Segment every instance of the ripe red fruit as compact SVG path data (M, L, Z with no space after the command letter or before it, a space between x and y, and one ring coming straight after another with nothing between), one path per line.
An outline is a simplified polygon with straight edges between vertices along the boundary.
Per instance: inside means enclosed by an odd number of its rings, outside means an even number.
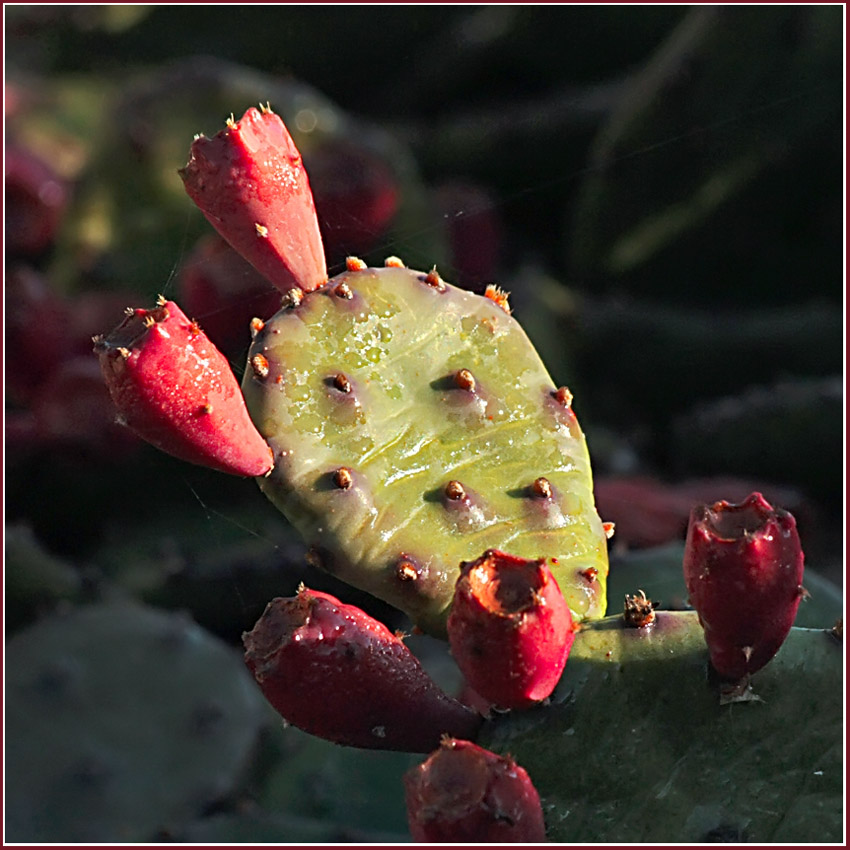
M698 505L691 512L683 566L690 601L696 610L704 630L712 665L721 676L736 681L754 673L770 661L784 641L793 624L804 591L802 585L804 559L794 517L788 512L772 506L756 491L740 504L719 501L710 506Z
M294 598L274 598L252 630L243 635L246 662L269 702L287 722L311 734L341 744L363 748L421 752L430 752L445 734L473 737L482 722L480 715L448 696L436 685L404 643L385 626L355 606L344 604L333 596L302 587Z
M161 299L153 310L130 309L124 320L106 337L95 337L95 351L99 356L102 372L121 420L139 436L166 452L187 461L240 476L265 475L273 466L272 452L251 422L238 384L227 361L211 343L197 324L189 320L175 303Z
M334 262L347 256L365 254L374 249L398 211L401 195L399 182L389 162L366 144L346 138L333 138L325 140L308 155L312 187L327 256Z
M45 162L27 150L13 145L6 145L5 150L5 249L9 256L38 257L51 246L55 240L69 202L69 191L65 181Z
M5 311L6 389L10 396L22 404L30 404L58 365L68 357L71 348L70 309L66 300L52 289L43 274L27 266L13 266L6 269L4 300Z
M312 194L301 156L280 117L269 109L247 109L239 123L230 118L226 128L211 138L198 136L192 144L188 164L179 171L188 194L220 234L262 274L285 294L295 287L309 292L327 281L325 257Z
M409 827L414 843L444 843L463 842L486 843L541 843L546 841L544 820L539 796L526 771L511 759L499 756L468 741L447 738L426 761L406 773L404 779Z
M501 708L523 708L547 698L558 683L573 643L575 631L570 611L554 577L543 559L526 560L495 550L487 550L478 560L462 563L447 627L453 656L470 685L479 694Z

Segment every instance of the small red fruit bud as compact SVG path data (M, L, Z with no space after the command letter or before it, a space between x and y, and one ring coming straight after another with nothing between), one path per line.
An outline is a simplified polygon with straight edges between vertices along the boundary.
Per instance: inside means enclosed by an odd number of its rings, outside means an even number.
M501 708L523 708L547 698L558 683L573 643L575 631L570 611L554 577L543 559L527 560L489 549L476 561L462 563L447 627L453 656L470 685L477 693Z
M721 676L736 681L754 673L770 661L785 640L793 624L803 591L802 585L804 559L794 517L788 512L771 506L757 491L740 504L719 501L710 506L700 504L691 511L683 567L689 596L703 627L713 667Z
M227 361L195 323L190 321L175 303L161 299L153 310L129 309L125 319L106 337L96 337L95 350L99 357L102 372L121 421L140 437L163 451L190 462L240 476L264 476L273 466L272 452L251 421L239 386Z
M287 722L309 733L340 744L364 748L430 753L445 734L474 738L483 719L478 714L441 691L400 638L356 606L344 604L331 595L301 587L296 597L273 599L251 632L244 633L245 661L269 702Z
M211 138L200 136L192 143L188 164L179 171L188 194L224 239L282 292L287 294L294 286L309 292L326 282L327 274L323 247L312 194L301 156L281 118L269 109L250 108L239 121L228 120L226 128Z
M406 773L404 780L409 827L414 843L542 843L546 841L544 820L539 796L526 771L511 759L499 756L468 741L446 738L426 761Z

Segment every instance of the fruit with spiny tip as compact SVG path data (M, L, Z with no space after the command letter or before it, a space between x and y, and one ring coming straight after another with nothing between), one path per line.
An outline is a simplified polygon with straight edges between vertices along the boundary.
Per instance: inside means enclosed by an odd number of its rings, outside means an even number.
M250 420L237 382L226 359L212 344L195 321L190 321L174 302L160 298L154 309L128 308L122 322L109 335L96 337L94 349L99 358L102 373L121 421L140 437L163 451L190 462L243 477L266 475L272 468L271 450Z
M422 630L443 636L460 563L474 559L487 549L498 549L526 559L545 557L576 619L604 614L607 538L594 506L590 464L585 440L565 388L557 388L518 322L497 301L458 289L442 279L437 269L421 273L394 262L383 268L368 268L350 259L347 270L267 320L255 336L248 357L251 364L262 357L263 369L247 368L242 387L252 419L275 453L275 469L258 484L310 544L323 552L322 565L333 574L405 611ZM403 554L420 565L415 580L397 569ZM597 581L591 583L581 574L595 568ZM343 484L333 478L343 467L348 472Z
M300 154L281 118L269 108L249 108L238 122L231 117L225 128L213 137L198 136L192 144L188 163L180 171L187 193L223 238L284 294L294 287L308 292L327 281L326 261L308 177Z

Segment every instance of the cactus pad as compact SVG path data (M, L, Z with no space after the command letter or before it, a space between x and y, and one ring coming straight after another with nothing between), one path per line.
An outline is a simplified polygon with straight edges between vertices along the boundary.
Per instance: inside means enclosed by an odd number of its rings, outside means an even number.
M241 789L268 716L265 704L234 650L182 616L127 602L110 602L82 607L35 623L7 641L6 702L7 743L6 769L14 781L7 787L7 839L17 842L103 843L146 842L168 834Z
M504 715L487 726L477 742L498 752L508 752L525 767L541 796L549 841L575 843L831 842L841 840L843 813L843 646L830 630L794 628L773 660L753 676L752 687L759 700L721 705L718 685L707 678L708 651L695 611L658 611L655 625L640 629L626 627L622 614L584 624L573 645L569 662L548 706Z
M348 270L311 294L293 293L289 304L256 332L242 387L253 422L274 451L275 469L258 484L311 545L313 559L332 574L404 610L422 629L442 635L460 564L493 547L523 558L545 558L578 620L604 614L607 559L605 531L594 507L589 454L566 388L557 389L519 323L508 314L502 299L477 296L443 282L435 270L427 274L406 269L394 260L378 270L352 261Z

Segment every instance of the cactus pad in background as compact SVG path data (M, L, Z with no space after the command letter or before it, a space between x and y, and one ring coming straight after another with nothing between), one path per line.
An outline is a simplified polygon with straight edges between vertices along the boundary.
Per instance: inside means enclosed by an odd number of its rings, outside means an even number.
M604 614L607 553L605 530L594 506L588 450L565 388L556 388L524 332L499 301L462 291L442 281L435 269L427 274L407 269L393 259L381 270L351 261L349 270L314 292L293 297L290 304L259 329L250 351L242 389L254 423L275 452L275 469L258 484L313 547L312 558L332 574L402 609L424 630L442 634L461 561L474 559L489 547L527 558L545 557L577 619Z
M175 829L239 790L268 714L264 702L236 652L183 617L130 603L111 603L80 608L72 613L43 620L17 634L7 645L7 732L6 769L15 780L7 787L6 839L23 842L146 842Z

